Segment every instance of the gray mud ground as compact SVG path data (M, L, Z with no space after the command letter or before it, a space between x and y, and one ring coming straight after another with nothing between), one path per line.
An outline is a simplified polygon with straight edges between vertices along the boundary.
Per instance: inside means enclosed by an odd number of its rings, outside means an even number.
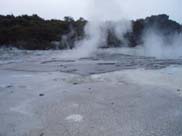
M182 136L182 99L181 95L182 87L182 67L182 59L157 59L150 57L140 57L115 53L111 54L104 53L100 53L89 58L76 59L63 59L57 56L59 52L49 51L51 52L26 52L13 54L11 51L8 57L4 54L0 57L3 59L0 64L0 136Z

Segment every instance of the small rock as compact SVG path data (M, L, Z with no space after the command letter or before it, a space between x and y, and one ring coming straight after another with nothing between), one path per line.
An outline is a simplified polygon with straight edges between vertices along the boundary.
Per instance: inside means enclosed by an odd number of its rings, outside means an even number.
M13 86L12 85L8 85L8 86L5 87L7 88L12 88Z
M74 82L73 85L77 85L79 83Z
M41 93L40 95L39 93L39 96L43 96L45 95Z
M78 114L73 114L71 115L66 117L66 120L76 122L81 122L83 120L83 116Z
M41 133L40 136L44 136L44 133Z
M177 92L180 92L182 90L178 89L177 88Z

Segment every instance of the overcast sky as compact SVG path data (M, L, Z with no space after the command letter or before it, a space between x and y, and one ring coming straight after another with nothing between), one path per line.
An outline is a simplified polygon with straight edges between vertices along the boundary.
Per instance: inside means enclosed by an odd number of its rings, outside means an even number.
M110 18L111 19L117 16L132 19L149 16L153 14L159 14L164 13L170 15L170 19L171 18L181 23L182 23L182 0L0 0L0 14L5 14L3 15L10 14L19 15L24 14L28 14L30 15L35 13L44 18L50 19L51 18L57 19L61 19L65 16L71 16L75 18L81 17L88 18L95 16L99 17L106 16Z

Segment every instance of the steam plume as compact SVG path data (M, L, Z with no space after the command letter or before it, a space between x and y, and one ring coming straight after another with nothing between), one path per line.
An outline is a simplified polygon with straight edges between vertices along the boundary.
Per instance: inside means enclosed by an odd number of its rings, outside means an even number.
M174 35L170 35L170 37L167 37L164 35L158 30L153 29L149 29L144 33L143 37L144 45L143 44L144 49L144 53L148 56L152 56L158 58L162 58L167 59L165 58L172 59L178 58L182 57L182 35L181 33L177 33Z
M75 48L72 52L72 57L75 58L89 57L91 55L100 47L107 44L107 30L111 28L112 26L114 34L116 35L118 39L123 40L124 40L123 36L126 32L131 30L131 22L126 19L122 14L121 7L119 7L116 0L111 1L99 0L91 0L89 4L90 9L88 9L89 17L89 24L88 22L85 28L85 38L82 40L75 43ZM113 23L108 23L111 22Z

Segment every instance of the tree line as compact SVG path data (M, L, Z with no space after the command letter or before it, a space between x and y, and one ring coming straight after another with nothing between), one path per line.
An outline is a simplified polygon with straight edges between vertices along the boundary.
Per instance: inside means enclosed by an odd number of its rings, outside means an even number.
M0 47L15 47L21 49L37 50L56 49L73 49L75 41L77 41L85 37L84 28L88 21L82 18L75 20L71 17L66 17L62 20L54 20L56 19L46 20L35 14L30 16L26 15L17 16L11 15L0 15ZM142 43L142 34L146 28L153 28L157 29L161 32L168 37L177 33L182 33L182 26L178 23L172 20L170 20L168 15L163 14L161 15L157 15L145 18L146 19L139 19L131 21L132 23L132 31L127 33L123 36L127 39L129 47L134 47ZM104 47L115 47L122 46L122 41L119 39L112 33L108 31L107 45Z

